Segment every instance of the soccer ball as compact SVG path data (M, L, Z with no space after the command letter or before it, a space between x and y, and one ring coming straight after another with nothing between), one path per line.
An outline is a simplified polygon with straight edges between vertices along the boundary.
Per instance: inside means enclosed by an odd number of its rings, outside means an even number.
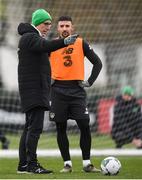
M101 166L101 170L102 174L107 175L116 175L120 172L121 166L121 164L119 160L115 157L109 157L105 158L103 161L102 159Z

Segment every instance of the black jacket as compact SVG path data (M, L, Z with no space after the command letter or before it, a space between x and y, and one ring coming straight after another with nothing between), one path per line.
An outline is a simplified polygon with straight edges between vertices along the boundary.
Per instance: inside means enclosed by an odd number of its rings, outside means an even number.
M25 112L29 110L34 107L39 106L40 106L46 109L44 110L49 110L50 106L49 105L49 99L51 75L50 65L47 52L48 53L49 53L58 49L61 48L65 47L63 39L56 40L52 41L48 41L41 37L40 36L38 31L31 25L27 23L21 23L18 27L18 32L21 36L18 47L19 48L18 53L19 62L18 67L18 76L19 90L21 101L22 111Z
M124 142L129 142L134 138L142 138L142 116L140 103L139 105L134 97L131 101L126 101L121 97L123 96L118 96L116 99L116 104L114 107L114 114L112 129L111 134L112 132L112 138L117 142L121 142L126 143Z

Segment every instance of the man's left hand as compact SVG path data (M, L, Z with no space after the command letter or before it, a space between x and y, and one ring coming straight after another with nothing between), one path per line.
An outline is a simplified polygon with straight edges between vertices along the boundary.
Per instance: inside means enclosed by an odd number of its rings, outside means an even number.
M79 81L79 86L83 88L86 87L90 87L90 85L88 81Z

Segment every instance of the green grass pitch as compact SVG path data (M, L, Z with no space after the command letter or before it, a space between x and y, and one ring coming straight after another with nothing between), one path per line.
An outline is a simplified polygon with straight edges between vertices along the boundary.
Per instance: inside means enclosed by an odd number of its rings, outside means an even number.
M100 173L86 173L82 172L82 161L81 157L72 157L73 168L73 172L71 173L64 174L59 172L63 167L63 162L61 158L62 157L51 157L39 158L39 162L46 168L53 169L54 173L49 175L45 175L23 174L17 174L16 171L18 162L18 158L0 158L0 179L142 179L142 157L138 156L133 157L129 156L130 157L124 156L118 156L118 158L122 164L122 168L119 174L115 176L107 176L103 175ZM114 142L112 140L109 135L98 135L92 134L92 148L99 149L114 148L115 146ZM40 139L38 147L40 149L56 149L58 148L56 140L56 134L48 133L43 133ZM70 148L79 148L79 134L75 134L69 133ZM10 149L18 149L19 139L20 139L20 135L10 134L8 137L11 143L10 144ZM91 160L94 165L99 168L101 161L106 157L100 156L102 157L96 157L92 156ZM123 146L124 150L125 148L130 149L135 147L131 144L130 144Z
M44 158L40 158L39 160L42 165L47 168L53 169L55 173L47 175L23 174L17 174L16 171L18 160L13 158L9 159L5 158L0 159L0 179L142 179L142 173L141 169L142 165L142 157L118 157L121 162L122 166L122 168L119 174L115 176L109 176L103 175L100 173L86 173L82 172L82 162L81 157L76 157L78 158L73 157L72 159L73 165L73 172L71 173L61 173L59 172L63 165L61 158L46 157ZM96 166L97 168L98 166L99 168L101 160L105 157L93 157L92 160Z

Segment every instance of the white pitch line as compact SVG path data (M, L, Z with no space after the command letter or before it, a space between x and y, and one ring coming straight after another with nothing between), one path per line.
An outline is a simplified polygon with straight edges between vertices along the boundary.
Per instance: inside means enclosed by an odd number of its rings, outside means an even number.
M132 149L102 149L104 150L100 149L96 149L98 150L92 149L91 152L91 156L141 156L142 154L142 150ZM49 150L37 150L37 153L38 157L43 157L47 156L54 157L59 157L61 156L59 150L57 149L51 149ZM13 158L18 157L18 150L0 150L0 157L7 158ZM70 149L70 152L71 156L81 156L81 150L79 149Z

